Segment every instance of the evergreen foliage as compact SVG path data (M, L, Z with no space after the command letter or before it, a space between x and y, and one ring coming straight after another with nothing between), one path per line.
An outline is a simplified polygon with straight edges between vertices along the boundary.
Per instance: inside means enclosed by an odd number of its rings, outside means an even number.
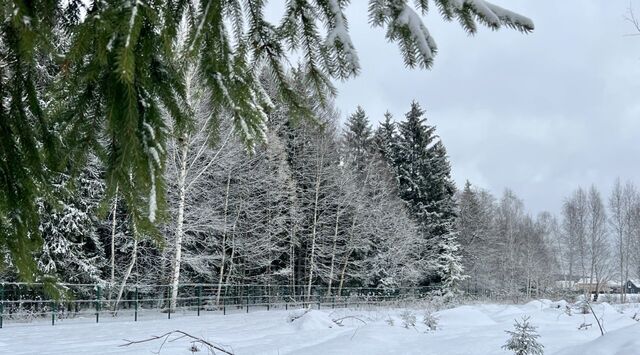
M69 181L69 175L60 176L55 186L58 191L57 196L65 197L53 206L44 201L40 203L42 217L40 223L40 229L44 242L38 257L38 268L46 274L55 275L61 279L69 282L84 283L102 281L101 269L106 265L104 248L100 239L98 229L101 224L99 218L99 206L104 190L104 184L100 170L94 161L73 181ZM74 189L71 185L77 185Z
M516 355L543 355L543 350L544 346L538 342L539 336L536 331L536 327L529 323L529 317L523 317L521 322L516 319L514 326L514 331L504 331L511 336L506 343L501 348L512 351Z
M396 126L391 113L387 111L384 115L385 120L379 124L379 126L375 132L374 139L375 148L379 154L385 161L390 162L395 161L395 144L397 143L396 138Z
M370 152L373 133L371 126L364 110L361 106L358 106L355 112L348 117L345 126L344 138L347 149L347 163L357 165L358 170L362 170L367 156Z
M454 198L455 186L450 175L450 167L444 146L435 133L435 127L427 125L424 113L417 102L412 102L410 111L406 115L406 120L399 123L398 133L391 146L393 160L391 164L396 173L399 195L407 204L409 210L419 226L423 240L420 246L420 253L425 260L429 260L434 269L439 270L440 274L450 274L448 266L438 261L438 255L442 252L441 247L445 246L450 250L455 249L455 245L453 233L455 227L456 209ZM381 138L384 131L388 129L388 124L379 130Z

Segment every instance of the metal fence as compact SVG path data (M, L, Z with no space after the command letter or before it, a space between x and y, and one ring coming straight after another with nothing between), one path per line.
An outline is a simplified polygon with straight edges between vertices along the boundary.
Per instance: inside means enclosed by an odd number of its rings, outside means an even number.
M172 291L172 285L133 285L124 289L120 299L118 295L120 290L118 285L98 284L61 284L57 285L62 291L59 297L49 297L44 284L32 283L0 283L0 328L9 323L28 322L50 318L52 326L61 319L84 318L95 318L96 324L105 316L138 321L139 315L154 311L158 314L165 314L169 320L174 313L199 315L203 312L217 312L224 315L230 312L248 312L255 309L267 310L297 307L337 308L389 302L408 301L424 298L439 288L433 287L413 287L381 288L351 287L342 288L338 294L329 291L326 287L312 286L310 293L306 285L289 286L277 285L229 285L207 284L181 284L178 288L175 308L170 306Z

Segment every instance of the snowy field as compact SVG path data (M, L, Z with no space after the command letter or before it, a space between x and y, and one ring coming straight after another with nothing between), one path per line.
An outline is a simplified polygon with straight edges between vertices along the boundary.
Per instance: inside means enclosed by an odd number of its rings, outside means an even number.
M501 348L507 338L506 330L511 330L515 319L526 315L531 317L531 323L537 327L546 354L577 355L592 355L635 354L640 348L640 324L631 318L640 310L640 305L636 304L620 309L606 303L594 305L594 309L608 333L602 338L592 315L584 315L574 311L571 316L565 313L564 303L542 300L520 305L482 304L461 306L435 313L439 319L437 330L429 332L423 323L424 311L418 307L411 309L370 308L366 309L312 310L306 313L302 310L256 311L224 315L203 313L200 317L179 315L171 320L147 318L138 322L107 319L99 324L92 323L90 319L63 320L54 327L44 322L27 324L5 323L5 328L0 330L0 354L151 354L160 350L161 340L121 347L125 339L139 340L166 333L178 329L217 344L236 354L510 354ZM164 343L160 354L192 354L190 340L184 338ZM411 314L415 315L415 326L404 327ZM593 323L588 330L577 330L581 323ZM201 347L197 353L206 354L207 350Z

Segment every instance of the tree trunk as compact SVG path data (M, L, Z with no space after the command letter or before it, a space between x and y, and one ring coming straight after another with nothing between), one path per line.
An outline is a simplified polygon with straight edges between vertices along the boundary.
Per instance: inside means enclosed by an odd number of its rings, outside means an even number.
M233 268L233 262L236 248L235 247L235 233L237 222L239 218L240 213L240 209L238 209L234 223L232 227L231 236L231 253L229 259L229 266L226 277L225 284L229 285L230 283L230 279Z
M328 283L327 296L331 296L333 278L334 276L334 268L336 253L337 241L339 222L340 210L339 207L336 211L336 215L334 232L331 258L330 267L330 271Z
M220 301L220 295L223 282L225 261L226 253L226 237L228 214L228 205L229 195L230 181L231 175L229 172L226 189L226 193L224 207L224 221L222 241L221 250L221 262L219 270L219 280L218 284L216 300L216 304L219 305Z
M307 301L309 301L311 297L311 289L313 280L315 264L315 257L316 239L318 219L318 204L319 200L320 180L320 171L322 164L322 156L321 154L320 163L317 169L316 176L315 191L314 212L313 216L312 237L311 252L309 260L310 260L309 271L309 277L307 289Z
M188 147L186 134L179 139L181 159L179 175L177 184L179 192L179 199L178 214L176 223L175 244L175 254L173 268L171 290L170 310L174 311L177 304L178 290L181 264L182 250L182 243L184 231L184 213L186 194L186 188L185 184L187 168L187 159Z
M133 268L137 261L137 254L138 240L137 229L135 223L133 223L133 232L134 241L132 253L132 258L123 278L117 297L116 301L113 307L113 312L114 316L117 315L118 306L123 294L125 286L131 274Z
M345 278L346 270L348 263L349 258L353 250L352 246L353 234L355 230L356 222L358 213L358 209L356 209L356 212L353 218L352 223L349 234L349 238L347 244L348 250L346 254L343 266L341 272L339 286L337 294L340 296L342 295L342 291Z
M108 299L111 300L112 292L113 288L115 284L115 239L117 223L116 217L118 196L118 187L116 184L116 188L112 212L112 220L111 243L110 249L111 253L111 258L110 262L111 266L111 271L109 287Z
M338 296L342 296L342 291L345 278L346 270L348 263L349 258L353 250L354 249L349 249L345 257L341 273L339 285L337 293Z
M295 300L296 294L296 284L297 284L296 280L295 245L295 230L296 228L294 224L291 229L290 244L290 266L291 270L290 285L291 289L290 293Z

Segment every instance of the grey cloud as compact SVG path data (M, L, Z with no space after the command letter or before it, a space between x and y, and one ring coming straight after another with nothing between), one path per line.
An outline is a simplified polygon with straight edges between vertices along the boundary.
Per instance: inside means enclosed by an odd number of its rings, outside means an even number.
M395 45L386 43L382 29L371 29L367 22L365 1L352 2L347 12L353 40L361 57L362 73L358 78L337 84L340 93L336 103L345 116L361 104L375 123L388 108L398 119L407 111L411 100L416 99L426 108L429 121L437 126L451 157L454 177L460 186L466 178L498 195L508 186L522 198L533 214L542 210L559 211L563 198L579 185L587 186L593 183L607 194L617 176L639 182L640 115L640 61L639 38L624 36L634 30L624 19L629 3L624 1L503 1L493 1L498 4L529 16L537 23L535 33L524 35L506 28L496 32L482 28L476 36L469 37L457 23L446 23L436 13L425 16L425 22L439 45L439 53L432 71L406 70Z

